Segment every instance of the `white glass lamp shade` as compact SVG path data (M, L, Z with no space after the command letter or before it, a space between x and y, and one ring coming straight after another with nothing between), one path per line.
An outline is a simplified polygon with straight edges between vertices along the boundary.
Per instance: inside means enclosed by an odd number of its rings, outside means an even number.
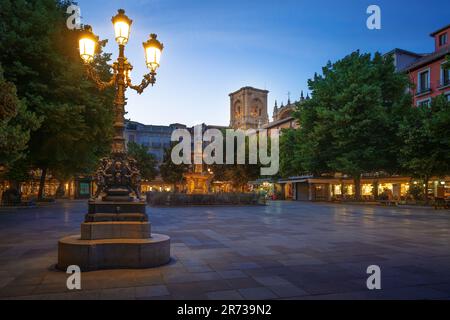
M94 59L94 58L96 51L98 39L97 38L92 32L92 28L90 26L86 26L84 30L82 32L79 41L79 46L80 56L84 62L85 63L91 63Z
M149 40L143 44L145 50L146 62L147 67L153 72L155 72L158 67L159 69L160 63L160 61L163 49L163 44L160 43L157 39L157 35L155 34L151 34Z
M123 9L119 9L117 15L112 18L112 22L114 27L115 35L116 42L120 45L124 45L128 42L130 34L131 24L132 26L132 20L128 18L125 14L125 12Z

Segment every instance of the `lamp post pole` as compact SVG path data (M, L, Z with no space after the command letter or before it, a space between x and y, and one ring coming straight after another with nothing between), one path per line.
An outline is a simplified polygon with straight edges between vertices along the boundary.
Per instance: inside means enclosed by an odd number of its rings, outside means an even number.
M156 34L151 34L149 40L143 44L145 52L146 64L150 71L143 79L139 85L132 85L130 74L133 68L125 56L125 46L128 41L132 22L125 14L125 10L119 9L117 15L112 18L115 31L115 37L119 47L119 56L112 66L114 72L112 78L107 82L102 81L92 65L98 44L98 38L93 34L91 26L85 26L81 33L79 45L80 55L85 64L88 77L94 81L100 91L110 87L115 86L114 113L114 135L111 150L111 156L101 160L101 164L96 173L95 180L98 188L93 200L97 199L100 195L104 195L103 200L112 201L123 201L140 200L140 173L135 160L127 156L124 133L125 125L125 109L126 101L125 94L128 87L140 94L150 85L154 85L156 81L156 69L158 68L163 46L157 39Z
M114 102L115 108L114 133L115 135L113 139L112 153L122 154L126 153L126 150L124 134L125 123L124 119L126 102L125 101L126 82L125 81L125 69L124 67L125 57L124 53L125 47L124 45L119 45L119 56L117 62L117 66L116 93Z

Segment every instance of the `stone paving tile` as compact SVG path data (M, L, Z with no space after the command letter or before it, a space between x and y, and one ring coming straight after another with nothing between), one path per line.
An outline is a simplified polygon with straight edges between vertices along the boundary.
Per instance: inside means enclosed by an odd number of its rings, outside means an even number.
M50 294L46 294L34 295L17 297L10 299L17 300L73 300L96 300L100 299L100 291L79 291L77 292L56 293Z
M169 295L169 291L165 285L155 285L157 286L136 287L135 290L135 296L137 299L141 299L154 297L167 296Z
M183 283L199 281L218 280L222 279L218 273L214 272L207 272L191 273L187 272L183 274L178 274L164 275L164 282L167 283Z
M197 266L187 266L186 269L188 272L195 273L209 272L214 271L212 268L206 265L199 265Z
M218 281L203 281L186 283L182 283L168 284L166 285L171 295L183 294L193 293L197 292L198 293L204 293L216 291L220 291L229 290L233 288L227 280L220 280Z
M233 289L240 289L257 287L261 286L259 283L252 278L237 278L235 279L228 279L227 281Z
M100 295L99 299L104 300L134 300L136 297L136 292L135 288L115 288L111 289L105 289L100 291Z
M290 284L285 285L267 286L273 292L279 297L281 298L294 297L306 296L310 294L306 291L299 288L298 287L291 284Z
M136 285L140 286L149 285L154 285L163 284L164 282L162 275L137 275L135 279Z
M450 215L448 211L343 205L327 203L271 202L267 207L229 207L147 208L154 231L172 236L172 260L169 265L147 270L104 270L82 273L82 292L68 292L65 283L68 275L53 268L57 258L57 242L60 237L78 233L88 205L83 201L62 201L50 206L5 212L0 215L0 298L53 299L188 299L208 299L241 297L247 299L385 299L447 299L450 291ZM370 291L366 289L367 267L372 264L380 265L382 274L382 291Z
M210 292L206 294L208 299L213 300L243 300L243 299L242 295L238 292L234 290L226 290L224 291L216 291Z
M10 283L14 281L15 281L15 279L17 278L8 276L4 276L0 278L0 289L6 286Z
M23 296L34 294L35 290L36 290L37 286L32 285L16 286L7 286L0 289L0 298L14 297L18 297Z
M274 299L278 297L269 289L264 287L254 287L256 288L251 288L239 289L238 291L245 299L250 300L261 300Z
M224 279L234 279L243 278L247 278L247 274L240 270L226 270L224 271L218 271L219 275Z
M292 297L296 297L306 295L310 294L309 293L299 288L290 282L283 278L278 276L266 276L262 277L254 277L255 280L262 285L268 288L273 292L280 298Z
M427 299L439 299L448 298L450 295L448 291L446 292L439 290L433 288L428 286L419 286L415 287L408 287L398 288L387 290L380 290L379 294L382 299L411 300L421 299L419 300Z

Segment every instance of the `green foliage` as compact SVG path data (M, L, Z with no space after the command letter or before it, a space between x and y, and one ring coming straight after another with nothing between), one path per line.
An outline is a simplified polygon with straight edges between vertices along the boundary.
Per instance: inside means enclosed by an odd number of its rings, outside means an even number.
M323 75L316 75L309 83L313 98L299 105L296 114L301 127L296 138L291 135L283 139L295 141L295 151L281 151L293 160L286 161L286 173L291 173L294 168L317 175L340 172L359 180L362 173L382 171L393 173L398 171L397 150L401 140L397 135L400 116L411 107L411 97L405 93L409 83L405 75L396 73L392 58L383 57L378 52L373 56L356 51L333 64L329 63L323 69ZM358 190L359 181L357 181L357 197L359 197ZM288 164L294 160L294 165Z
M5 78L17 86L17 94L20 99L25 99L29 110L37 115L43 122L40 128L30 135L28 160L34 167L47 168L59 177L64 178L77 173L89 173L95 166L99 157L109 152L112 133L113 107L113 90L99 92L85 76L84 69L77 50L78 44L78 31L68 30L65 24L66 18L65 9L72 1L38 0L0 0L0 61L4 68ZM95 67L105 79L111 76L110 68L107 64L111 55L99 53L95 61Z
M280 173L282 177L288 177L297 176L304 172L302 168L302 163L297 149L300 144L300 137L299 130L293 129L285 129L281 131L280 142Z
M171 158L171 154L173 147L177 144L172 143L170 148L166 148L164 153L163 162L160 166L159 171L160 169L160 174L164 182L175 185L184 181L184 173L188 172L189 166L184 164L177 165L173 163Z
M424 198L424 188L419 186L419 185L414 184L412 185L411 185L408 191L408 195L409 195L415 200L420 200Z
M250 149L249 144L250 142L249 137L246 137L245 142L245 152L246 156L245 160L245 164L238 164L237 157L237 144L235 144L234 155L235 155L234 164L226 164L226 139L224 139L223 144L224 156L223 160L223 164L214 164L210 166L211 169L214 175L214 181L226 181L231 182L232 186L237 189L243 189L247 185L249 181L255 180L259 178L261 170L261 165L259 162L256 164L249 164L250 156L249 151ZM268 148L270 151L270 140L268 137ZM222 133L225 138L227 136L224 129Z
M17 97L15 85L4 80L2 67L0 64L0 165L8 167L18 160L24 157L28 142L30 138L30 133L38 128L40 124L40 119L38 119L34 113L28 111L25 100L21 100Z
M158 173L157 168L157 161L154 156L148 152L148 147L138 144L134 142L129 142L127 148L128 146L128 155L136 160L138 166L141 173L142 179L152 181L150 180L154 180Z
M424 179L425 181L432 176L444 176L450 172L450 104L443 95L433 98L430 107L417 107L411 108L404 118L399 131L398 135L404 142L400 149L399 156L402 166L405 172L415 177Z

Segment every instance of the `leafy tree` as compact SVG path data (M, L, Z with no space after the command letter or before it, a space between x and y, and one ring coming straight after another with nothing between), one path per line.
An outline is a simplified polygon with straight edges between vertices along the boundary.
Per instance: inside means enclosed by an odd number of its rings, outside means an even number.
M66 177L79 173L90 173L95 166L99 157L107 153L110 149L113 115L112 109L114 93L112 89L101 92L85 77L84 68L77 52L78 42L78 31L68 30L65 24L66 20L65 9L73 1L37 0L0 0L0 60L5 70L5 78L17 86L17 94L20 99L26 99L28 109L43 120L41 127L30 135L28 160L32 165L42 169L39 198L42 198L44 182L48 169L57 176ZM95 67L104 78L111 76L111 71L107 63L110 59L110 54L104 54L100 51L95 60Z
M358 200L361 195L360 176L364 173L382 171L392 173L399 170L397 155L400 139L397 134L400 117L411 105L411 98L405 91L409 84L407 76L395 72L395 68L391 57L384 57L378 53L373 56L357 51L332 64L330 61L323 69L323 75L317 75L308 83L313 97L299 107L296 115L301 125L297 146L298 156L303 168L313 174L335 173L340 172L353 177L355 185L355 195Z
M428 185L429 179L433 176L444 176L450 172L450 105L445 96L442 95L432 99L430 107L417 107L411 108L404 118L399 130L398 135L404 142L399 151L399 158L402 166L407 173L422 180L424 184L423 194L425 195L425 201L428 202Z
M140 144L133 142L128 142L128 155L136 160L141 173L142 178L149 181L154 180L158 173L157 166L157 160L153 155L148 152L149 148Z
M34 113L30 112L27 108L25 100L21 100L17 97L15 85L4 80L2 66L0 64L0 165L8 167L18 160L25 157L26 148L32 131L37 129L41 122Z
M214 174L213 180L218 181L226 181L231 182L233 188L237 189L242 191L249 181L255 180L259 178L261 170L261 165L259 162L256 164L249 164L250 157L249 152L250 149L249 144L250 142L249 137L246 137L245 142L245 152L246 156L245 160L245 164L238 164L237 157L237 144L235 144L234 154L235 154L234 164L226 164L226 139L222 142L224 143L223 147L224 153L223 164L214 164L210 166ZM270 151L270 138L268 138L268 147ZM222 133L224 137L226 136L225 129Z
M163 162L160 166L159 170L162 178L165 183L171 184L174 186L173 190L176 190L177 184L180 184L184 182L184 175L189 169L189 165L182 164L178 165L174 164L171 158L172 149L177 144L172 143L170 148L166 148L164 153Z
M290 177L299 175L303 172L302 165L298 150L296 148L301 144L299 130L293 129L285 129L281 131L280 142L280 173L282 177Z

